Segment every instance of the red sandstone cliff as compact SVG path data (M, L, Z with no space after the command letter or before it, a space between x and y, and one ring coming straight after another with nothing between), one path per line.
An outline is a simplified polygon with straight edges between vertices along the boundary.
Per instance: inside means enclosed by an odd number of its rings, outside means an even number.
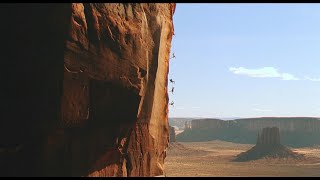
M7 112L1 127L0 175L7 176L131 176L155 176L163 174L165 153L169 141L168 126L168 112L167 77L169 65L169 55L173 30L172 18L175 8L175 4L95 3L74 3L70 4L7 5L1 15L8 27L1 29L8 36L3 40L7 47L4 58L13 64L12 69L7 74L21 77L12 80L30 84L15 84L10 80L7 85L22 93L16 95L8 89L7 94L14 99L8 100ZM21 47L21 53L10 53ZM6 149L19 149L16 151L7 153ZM16 67L15 63L25 67ZM17 129L16 124L23 125ZM22 112L24 117L18 117Z

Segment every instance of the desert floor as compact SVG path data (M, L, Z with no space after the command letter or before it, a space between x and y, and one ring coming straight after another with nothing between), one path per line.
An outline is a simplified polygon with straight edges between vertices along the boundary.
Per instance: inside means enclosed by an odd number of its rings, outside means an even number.
M306 157L302 160L286 159L263 159L246 162L232 162L232 160L236 155L249 149L255 145L249 144L239 144L221 141L211 141L207 142L189 142L177 144L170 144L165 161L165 176L169 177L176 176L184 177L193 176L270 176L320 176L320 147L296 148L290 148L295 152L303 153Z

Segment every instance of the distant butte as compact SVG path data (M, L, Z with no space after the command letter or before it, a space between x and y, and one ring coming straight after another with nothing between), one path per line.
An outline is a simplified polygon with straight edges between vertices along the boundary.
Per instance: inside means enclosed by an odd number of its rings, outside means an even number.
M233 160L236 161L241 162L246 161L255 160L268 157L269 158L291 158L298 159L303 157L303 155L301 154L296 153L292 151L288 148L284 146L280 143L280 133L279 128L275 127L265 127L267 128L263 128L261 136L258 133L257 144L246 152L243 152L236 156L237 157Z

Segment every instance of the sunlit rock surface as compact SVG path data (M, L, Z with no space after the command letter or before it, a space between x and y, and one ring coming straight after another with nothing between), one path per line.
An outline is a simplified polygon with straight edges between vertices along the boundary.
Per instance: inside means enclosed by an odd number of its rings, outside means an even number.
M163 175L165 152L169 142L167 80L170 48L173 31L172 18L176 5L168 3L155 4L115 3L73 3L71 4L9 4L1 5L1 17L5 26L0 30L4 36L3 60L7 63L4 73L10 78L5 79L4 117L1 119L0 176L154 176Z

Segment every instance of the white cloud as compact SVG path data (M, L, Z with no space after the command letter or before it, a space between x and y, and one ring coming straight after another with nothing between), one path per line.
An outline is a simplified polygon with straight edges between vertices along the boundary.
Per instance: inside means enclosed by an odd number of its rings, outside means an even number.
M306 80L315 81L320 81L320 78L313 78L306 76L305 77Z
M287 73L282 73L282 77L281 75L282 80L298 80L300 79L291 74Z
M269 112L273 110L267 109L262 109L254 108L253 111L265 112Z
M186 108L183 107L177 107L176 109L182 110Z
M276 68L272 67L266 67L255 69L249 69L242 67L230 67L229 70L235 74L244 75L246 75L250 77L261 78L280 78L283 80L298 80L300 79L291 74L287 73L280 73Z

